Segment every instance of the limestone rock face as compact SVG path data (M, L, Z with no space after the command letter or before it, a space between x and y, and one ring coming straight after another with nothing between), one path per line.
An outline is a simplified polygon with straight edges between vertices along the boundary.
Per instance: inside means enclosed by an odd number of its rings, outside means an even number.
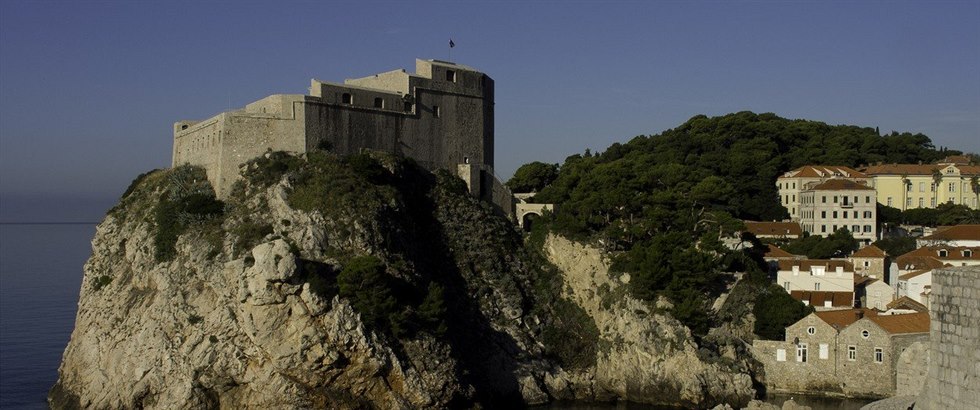
M713 402L741 405L747 403L754 395L750 376L701 360L688 329L670 316L654 312L645 304L629 296L625 288L628 277L613 278L609 271L609 265L598 250L552 235L547 238L545 246L549 260L562 271L569 297L585 309L594 320L600 332L601 343L609 347L600 351L595 368L578 375L559 374L548 379L547 384L555 396L570 395L576 398L590 398L596 400L608 400L614 398L646 403L697 406Z
M599 251L552 235L546 242L546 256L559 270L561 288L548 296L571 302L599 331L598 353L589 366L566 369L546 349L547 301L536 292L532 257L522 253L522 239L506 221L449 182L440 182L390 195L364 188L344 191L372 200L365 206L313 212L296 209L288 199L294 182L287 176L246 188L229 202L222 217L210 220L183 215L187 229L178 232L169 257L160 257L160 203L171 195L194 195L193 183L167 187L172 170L147 176L101 223L92 242L93 254L86 264L75 326L48 403L54 408L452 408L478 405L501 408L563 400L606 401L619 400L702 408L719 404L744 405L754 396L749 376L698 358L697 347L683 324L626 295L627 276L613 277ZM386 273L404 289L423 289L438 281L445 290L444 310L422 302L424 292L403 312L420 331L401 333L377 326L356 302L335 290L345 256L372 255L384 262ZM446 328L422 322L436 311ZM352 197L327 196L341 203Z

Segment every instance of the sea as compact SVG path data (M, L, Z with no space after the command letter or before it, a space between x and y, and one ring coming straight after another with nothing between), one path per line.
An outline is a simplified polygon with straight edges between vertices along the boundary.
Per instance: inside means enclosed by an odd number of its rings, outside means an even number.
M91 254L91 240L95 232L95 223L0 223L0 409L46 409L46 393L55 382L60 361L73 329L84 263ZM795 402L811 406L815 410L856 410L869 401L801 396L795 396ZM614 404L550 403L544 409L615 409L646 410L658 408L645 405L622 403ZM766 401L780 405L790 396L770 395Z

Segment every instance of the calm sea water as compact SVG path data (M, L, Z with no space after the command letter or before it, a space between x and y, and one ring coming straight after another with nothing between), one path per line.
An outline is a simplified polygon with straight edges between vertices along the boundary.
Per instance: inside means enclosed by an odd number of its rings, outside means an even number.
M24 225L0 224L0 409L46 409L46 394L57 378L57 369L73 328L84 263L91 253L90 241L95 231L95 224L62 225L50 224Z

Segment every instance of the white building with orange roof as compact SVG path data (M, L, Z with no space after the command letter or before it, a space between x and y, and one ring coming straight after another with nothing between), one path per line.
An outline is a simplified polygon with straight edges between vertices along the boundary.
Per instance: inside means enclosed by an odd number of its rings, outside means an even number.
M877 240L877 209L875 190L861 183L845 179L831 179L808 187L800 192L800 202L799 221L804 231L826 237L843 228L847 229L865 246Z
M795 260L784 260L778 260L777 284L781 286L789 293L796 291L811 291L850 292L852 299L848 305L853 306L854 279L855 277L853 265L849 262L842 260L807 259Z
M777 186L781 204L786 208L792 220L800 220L800 199L802 191L817 184L836 178L850 180L870 187L870 179L867 175L849 167L841 166L807 165L785 173L777 179Z
M931 234L917 239L916 243L918 247L933 246L975 247L980 247L980 225L976 224L965 224L939 228Z

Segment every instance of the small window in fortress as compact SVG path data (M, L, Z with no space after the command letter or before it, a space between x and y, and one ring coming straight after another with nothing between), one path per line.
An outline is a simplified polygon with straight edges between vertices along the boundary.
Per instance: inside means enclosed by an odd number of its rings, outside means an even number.
M342 96L342 103L352 105L353 103L353 98L351 94L349 93L343 93Z
M188 127L188 125L184 124L182 125L181 126L181 130L186 130Z
M384 99L382 98L375 98L374 101L374 107L376 108L383 109L384 107Z
M447 81L455 83L456 81L456 72L453 70L447 70L446 73L446 79Z
M434 105L432 108L433 115L435 118L439 118L441 113L440 111L440 107Z

